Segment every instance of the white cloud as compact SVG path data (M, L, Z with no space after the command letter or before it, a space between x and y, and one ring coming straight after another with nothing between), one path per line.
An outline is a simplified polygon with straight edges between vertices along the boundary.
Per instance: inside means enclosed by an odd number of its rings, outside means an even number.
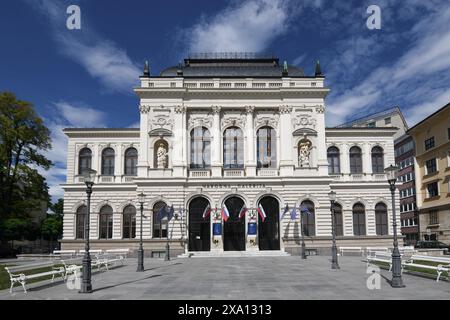
M68 125L76 127L93 127L97 128L101 127L105 127L106 113L92 108L91 107L77 106L72 105L66 102L62 101L54 104L55 106L60 112L63 118Z
M188 36L188 46L191 52L228 52L232 51L245 52L256 52L264 50L270 43L274 39L287 31L289 26L289 18L291 13L288 9L289 5L289 1L285 0L249 0L237 5L230 6L210 19L203 19L184 34Z
M138 79L140 72L140 67L127 55L126 51L117 46L114 42L104 39L96 33L92 26L90 25L82 11L82 23L81 30L73 31L67 30L65 20L67 16L66 12L67 4L62 3L54 0L24 0L31 6L48 18L51 25L53 34L61 52L68 57L83 67L92 77L100 82L107 90L130 94L132 93L132 87L138 84ZM83 29L85 28L90 30L88 32Z

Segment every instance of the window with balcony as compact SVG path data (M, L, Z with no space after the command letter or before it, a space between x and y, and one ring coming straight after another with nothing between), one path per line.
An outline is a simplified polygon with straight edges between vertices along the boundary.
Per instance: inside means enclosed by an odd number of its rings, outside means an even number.
M276 133L274 129L270 127L266 126L258 129L257 134L257 168L276 168L277 163L276 154Z
M231 127L224 130L223 143L223 151L224 169L242 169L244 166L244 142L242 130L237 127Z
M430 159L425 162L426 172L426 174L431 174L436 172L437 170L437 165L436 158L432 158L434 159Z
M358 174L362 173L362 153L360 148L356 146L353 146L350 150L350 156L349 154L350 160L350 172L353 174Z
M435 146L435 142L434 137L432 137L430 138L425 140L424 145L425 143L425 150L428 150L434 147Z
M102 151L102 157L101 174L103 175L112 176L114 175L115 157L115 153L113 149L111 148L107 148Z
M328 166L328 173L331 174L339 174L340 172L340 152L338 148L334 146L333 146L329 148L328 148L327 152Z
M126 150L125 155L125 175L130 176L136 176L137 174L137 169L138 153L136 149L134 148L130 148Z
M79 153L79 174L82 175L85 170L91 169L92 159L92 151L88 148L83 148Z
M371 152L372 166L372 172L375 173L384 173L384 155L383 148L379 147L380 146L376 146L374 147L373 147Z
M211 152L210 148L211 140L210 134L208 129L204 127L195 127L191 132L191 146L190 169L208 169L211 165Z

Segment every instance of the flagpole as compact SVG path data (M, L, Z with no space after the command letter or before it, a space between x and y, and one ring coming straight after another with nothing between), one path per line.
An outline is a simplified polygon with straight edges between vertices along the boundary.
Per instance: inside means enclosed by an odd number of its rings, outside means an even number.
M301 255L302 259L307 259L305 247L304 234L303 218L303 214L300 206L300 211L301 229L302 238L301 251Z

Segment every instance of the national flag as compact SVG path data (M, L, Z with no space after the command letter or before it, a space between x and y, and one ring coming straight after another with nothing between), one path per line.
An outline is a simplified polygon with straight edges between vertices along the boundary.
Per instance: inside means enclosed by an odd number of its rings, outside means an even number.
M221 213L223 218L225 222L227 221L230 215L228 210L225 204L224 204L222 208L222 209Z
M156 217L159 222L161 222L162 219L167 215L166 206L167 205L165 205L161 207L157 214L157 217Z
M294 207L291 212L291 220L295 220L297 216L297 213L296 209L298 208Z
M167 212L167 216L169 221L173 218L174 214L174 209L173 204L170 208L167 206L165 207L169 209L167 210L166 208Z
M245 204L241 209L239 213L238 218L240 219L244 216L245 216L246 211L247 213L247 207L246 209Z
M264 222L266 217L267 217L265 212L262 206L260 205L262 204L259 204L257 210L260 216L261 216L262 222Z
M203 219L207 219L205 218L209 217L210 214L212 210L210 204L208 204L204 211L202 215Z
M282 220L285 215L289 210L289 207L287 203L286 205L283 212L280 217L280 220Z
M300 207L301 214L302 213L311 214L311 211L310 213L309 208L303 205Z

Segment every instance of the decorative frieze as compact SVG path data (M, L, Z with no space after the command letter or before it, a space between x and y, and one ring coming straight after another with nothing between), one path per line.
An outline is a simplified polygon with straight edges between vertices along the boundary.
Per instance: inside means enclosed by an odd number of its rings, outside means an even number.
M245 127L245 123L246 123L245 117L241 117L236 115L237 116L229 116L221 119L221 128L225 128L231 126L237 126L243 128Z
M295 130L301 128L309 127L310 128L315 128L317 123L316 119L314 118L309 114L297 114L296 116L292 118L292 123L294 131Z
M264 126L269 126L275 129L278 127L279 119L279 115L275 113L271 114L273 115L258 115L255 120L255 128L258 128Z

